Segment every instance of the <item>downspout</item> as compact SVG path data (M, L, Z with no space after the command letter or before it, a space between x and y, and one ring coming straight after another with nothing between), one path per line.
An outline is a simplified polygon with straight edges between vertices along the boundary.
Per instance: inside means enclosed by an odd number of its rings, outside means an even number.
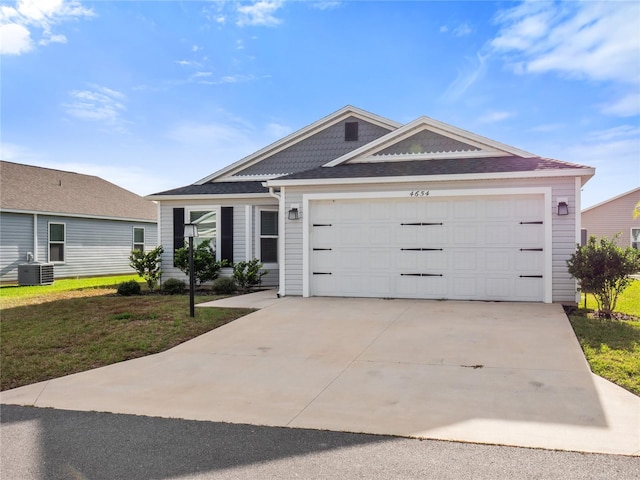
M269 195L277 199L279 203L278 223L278 254L279 276L279 288L277 294L278 297L283 297L285 294L285 254L284 250L285 214L284 196L275 192L275 188L270 186L269 187ZM262 185L266 186L266 182Z

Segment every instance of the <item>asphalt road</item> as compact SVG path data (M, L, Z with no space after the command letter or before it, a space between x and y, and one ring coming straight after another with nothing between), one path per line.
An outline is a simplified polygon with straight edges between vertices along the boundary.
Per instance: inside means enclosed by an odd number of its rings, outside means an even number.
M0 411L0 477L4 480L51 479L90 480L213 479L471 479L477 480L522 479L640 479L640 458L434 441L311 430L267 427L90 412L81 412L2 405Z

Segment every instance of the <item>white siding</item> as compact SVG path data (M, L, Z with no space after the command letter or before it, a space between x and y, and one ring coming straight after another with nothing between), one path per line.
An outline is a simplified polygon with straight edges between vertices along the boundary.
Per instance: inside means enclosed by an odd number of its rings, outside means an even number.
M411 183L378 185L364 185L300 187L286 187L286 204L297 203L303 206L303 193L359 192L419 190L441 190L534 187L552 187L552 204L545 207L552 210L552 240L553 244L552 263L552 280L553 302L576 302L576 281L571 279L567 271L566 261L575 250L576 226L576 190L574 178L529 179L510 179L504 180L441 182L415 184ZM302 295L302 265L303 261L302 242L303 223L307 221L305 212L301 212L301 220L285 222L286 234L286 295ZM569 216L557 216L556 202L559 197L566 197L569 201Z

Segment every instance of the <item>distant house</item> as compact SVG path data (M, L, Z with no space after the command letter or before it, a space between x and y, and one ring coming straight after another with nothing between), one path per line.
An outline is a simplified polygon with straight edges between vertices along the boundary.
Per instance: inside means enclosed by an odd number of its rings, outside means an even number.
M421 117L404 125L349 105L192 184L146 197L160 203L161 242L165 249L163 264L164 278L185 276L171 263L174 250L184 245L184 224L197 224L200 238L209 240L218 257L233 262L258 258L269 272L263 284L278 286L281 295L553 302L576 302L576 282L567 272L566 263L580 238L580 189L596 173L593 168L538 156L427 117Z
M583 210L581 215L582 219L582 238L584 243L589 236L613 238L616 234L620 234L617 242L619 246L625 248L629 246L640 249L640 218L633 219L635 207L640 201L640 186L628 192L622 194Z
M133 249L149 249L157 246L157 208L155 204L133 193L97 177L70 172L0 161L0 282L11 283L18 281L18 265L31 261L54 263L54 278L134 273L127 259Z

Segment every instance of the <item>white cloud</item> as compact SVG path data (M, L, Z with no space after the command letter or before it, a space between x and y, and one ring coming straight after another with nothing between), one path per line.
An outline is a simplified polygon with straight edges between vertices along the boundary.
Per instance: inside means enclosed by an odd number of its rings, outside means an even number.
M477 80L483 76L486 70L486 64L487 56L484 56L478 53L475 58L465 57L465 67L459 70L456 78L447 88L443 96L447 100L456 100L462 96Z
M486 114L478 120L482 123L494 123L505 120L505 119L513 117L514 115L513 113L504 111L493 111Z
M267 26L272 27L278 25L283 21L275 16L275 14L283 5L283 0L259 0L247 5L241 5L237 7L238 19L236 23L239 26Z
M454 28L453 30L453 34L458 37L466 36L472 33L473 29L467 24L469 23L462 23Z
M342 2L340 1L326 1L322 0L324 1L316 1L311 3L311 7L318 10L330 10L338 8L342 6Z
M620 117L628 117L638 115L640 114L640 90L632 91L632 92L621 98L608 104L600 106L602 113Z
M18 55L29 52L33 47L32 35L39 36L38 44L45 46L51 43L66 43L66 36L58 33L53 34L53 27L63 22L82 17L89 17L94 15L93 11L85 7L77 0L17 0L15 8L4 5L0 7L0 29L1 35L0 54Z
M121 113L127 110L123 102L126 98L123 94L109 88L96 85L92 85L93 90L74 90L70 92L71 102L63 105L69 115L84 120L101 122L113 130L123 132L123 122L121 118Z
M554 132L565 128L566 126L565 124L559 123L552 123L550 124L544 124L533 127L529 129L529 131L538 132Z
M494 52L503 54L517 74L554 72L567 77L601 82L608 81L626 86L627 92L621 98L602 108L603 113L619 116L629 116L637 114L640 107L637 98L640 85L640 28L638 28L640 16L640 2L571 2L555 3L530 1L500 12L495 18L501 28L497 37L490 42Z
M32 43L29 30L22 25L13 23L0 25L0 54L17 55L28 52L32 49Z
M459 37L467 36L473 32L473 30L470 25L466 22L465 22L450 28L448 25L443 25L439 28L440 33L444 33L451 32L454 36Z

